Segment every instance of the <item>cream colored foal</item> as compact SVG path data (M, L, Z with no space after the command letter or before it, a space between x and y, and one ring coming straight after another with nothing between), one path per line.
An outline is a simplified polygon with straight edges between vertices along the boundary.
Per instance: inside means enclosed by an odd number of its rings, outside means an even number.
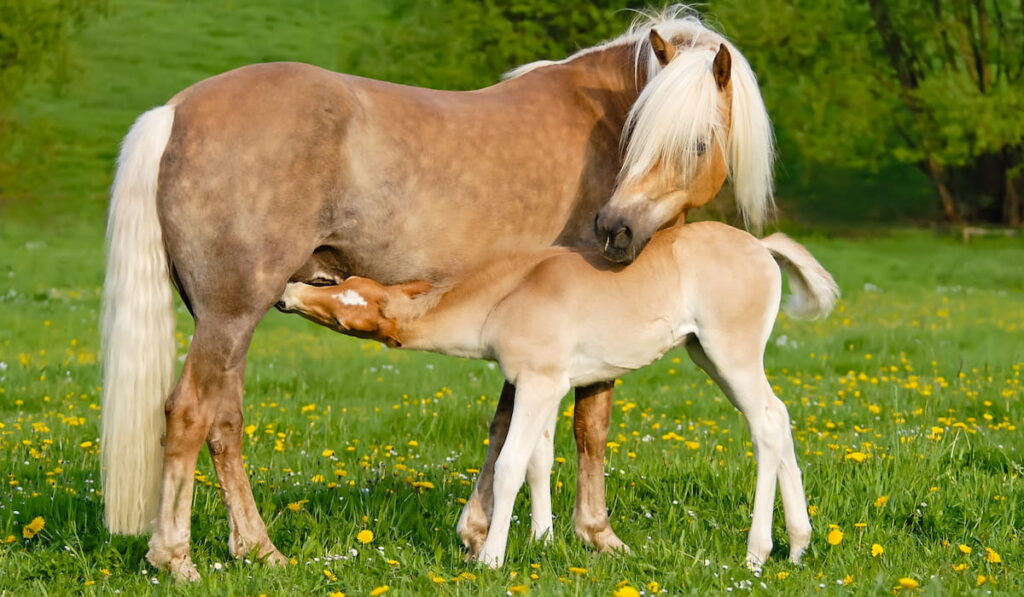
M394 346L497 361L507 379L515 385L515 404L507 436L494 465L493 506L485 538L469 537L461 519L459 532L475 558L495 568L503 563L514 500L526 477L531 487L533 532L539 538L551 531L550 482L553 431L560 401L571 387L609 380L653 362L674 346L685 345L693 361L707 372L749 421L758 468L751 527L748 538L747 565L758 569L769 556L775 487L778 480L790 543L790 559L797 563L810 541L811 529L786 408L773 392L763 368L764 349L778 311L781 293L780 266L791 274L793 294L786 309L794 316L819 317L829 313L839 293L835 282L805 248L780 233L759 240L745 232L716 222L681 225L657 233L636 261L627 267L611 266L594 254L557 248L511 256L486 266L451 287L433 288L421 281L386 287L366 278L351 278L337 286L289 285L279 306L347 334L375 338Z

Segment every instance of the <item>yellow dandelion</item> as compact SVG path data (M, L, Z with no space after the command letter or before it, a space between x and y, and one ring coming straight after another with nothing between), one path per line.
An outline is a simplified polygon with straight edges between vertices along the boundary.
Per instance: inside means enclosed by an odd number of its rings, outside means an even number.
M971 547L963 544L960 544L958 547L959 551L965 554L971 554L973 550Z
M418 447L419 445L418 441L414 440L410 440L407 444L407 446L412 447Z
M442 584L446 582L446 580L444 577L437 575L431 572L427 575L433 583L438 584Z
M898 579L898 588L905 589L913 589L919 587L919 582L912 578L908 577Z
M874 543L871 548L871 553L872 557L877 557L884 554L884 548L880 544Z
M11 534L13 535L8 535L3 541L3 543L7 544L12 543L17 540L16 539L15 535Z
M508 592L514 594L528 594L530 589L525 585L516 585L508 587Z
M988 579L985 575L977 575L976 580L977 586L980 586L986 583Z
M784 580L790 576L790 572L783 571L776 573L776 578L780 580Z
M639 597L639 593L637 589L627 585L628 586L623 586L613 591L613 597Z
M326 449L322 451L321 456L324 457L330 457L334 455L335 451L331 449Z
M655 581L650 581L646 586L647 590L653 594L657 594L661 591L661 587L659 583Z
M342 592L331 592L330 594L329 592L329 597L346 597L346 594Z
M83 448L88 448L92 447L93 443L90 441L85 441L80 443L80 447Z
M43 517L37 516L27 525L23 526L23 537L27 539L31 539L41 531L45 525L45 521Z
M869 458L869 456L863 452L855 451L845 455L845 460L852 460L858 463L860 463Z
M247 436L252 437L257 430L257 426L255 425L250 424L244 428L244 431Z
M992 563L1002 563L1002 559L1000 555L994 549L987 547L985 548L986 554L986 558L987 562Z
M817 516L819 512L819 510L818 506L814 505L809 505L808 508L808 512L809 516Z
M367 544L371 543L374 539L374 532L365 529L360 531L356 536L357 541L363 544Z
M968 568L968 564L964 563L962 563L958 564L952 565L952 569L955 571L959 572L964 570Z
M835 546L839 545L842 541L844 536L843 532L837 528L833 528L828 534L826 539L829 545Z
M370 597L375 597L384 593L388 592L391 588L387 585L384 585L376 587L376 588L369 592Z
M879 497L875 500L874 505L877 508L881 508L889 501L889 497L885 495Z
M300 500L296 502L289 503L287 506L288 509L294 512L301 511L305 503L308 503L309 500Z
M477 577L476 575L470 572L464 572L460 574L459 574L458 578L462 579L463 580L474 581L478 578Z
M577 567L569 567L568 570L569 572L574 574L581 575L585 574L589 571L585 568Z
M324 575L328 580L332 582L337 581L337 577L336 576L333 572L328 569L323 569L323 571L322 571Z

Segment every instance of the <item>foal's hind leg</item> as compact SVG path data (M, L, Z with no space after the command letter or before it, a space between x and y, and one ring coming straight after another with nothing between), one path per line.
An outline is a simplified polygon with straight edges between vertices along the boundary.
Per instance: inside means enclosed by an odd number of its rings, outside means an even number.
M715 380L734 404L747 418L753 441L758 470L750 533L748 537L747 566L758 571L768 557L772 547L771 533L776 481L782 474L782 498L791 544L791 560L797 562L809 543L810 527L799 470L796 461L787 408L774 394L763 370L762 349L751 345L749 341L738 340L730 343L720 342L699 344L694 342L687 345L691 358Z

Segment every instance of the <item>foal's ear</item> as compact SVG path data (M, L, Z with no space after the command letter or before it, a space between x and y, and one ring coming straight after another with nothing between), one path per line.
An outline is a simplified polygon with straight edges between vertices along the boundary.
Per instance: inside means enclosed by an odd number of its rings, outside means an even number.
M728 85L731 75L731 55L724 43L720 47L714 59L712 67L712 72L719 90L723 90Z
M660 64L663 66L667 65L677 54L677 50L673 44L666 42L656 30L652 29L649 34L649 38L652 49Z

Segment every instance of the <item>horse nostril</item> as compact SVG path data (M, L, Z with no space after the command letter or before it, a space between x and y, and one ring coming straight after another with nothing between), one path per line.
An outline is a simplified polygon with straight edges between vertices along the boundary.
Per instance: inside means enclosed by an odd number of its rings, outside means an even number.
M633 235L629 227L627 226L621 226L615 233L612 244L616 249L627 249L631 243Z

